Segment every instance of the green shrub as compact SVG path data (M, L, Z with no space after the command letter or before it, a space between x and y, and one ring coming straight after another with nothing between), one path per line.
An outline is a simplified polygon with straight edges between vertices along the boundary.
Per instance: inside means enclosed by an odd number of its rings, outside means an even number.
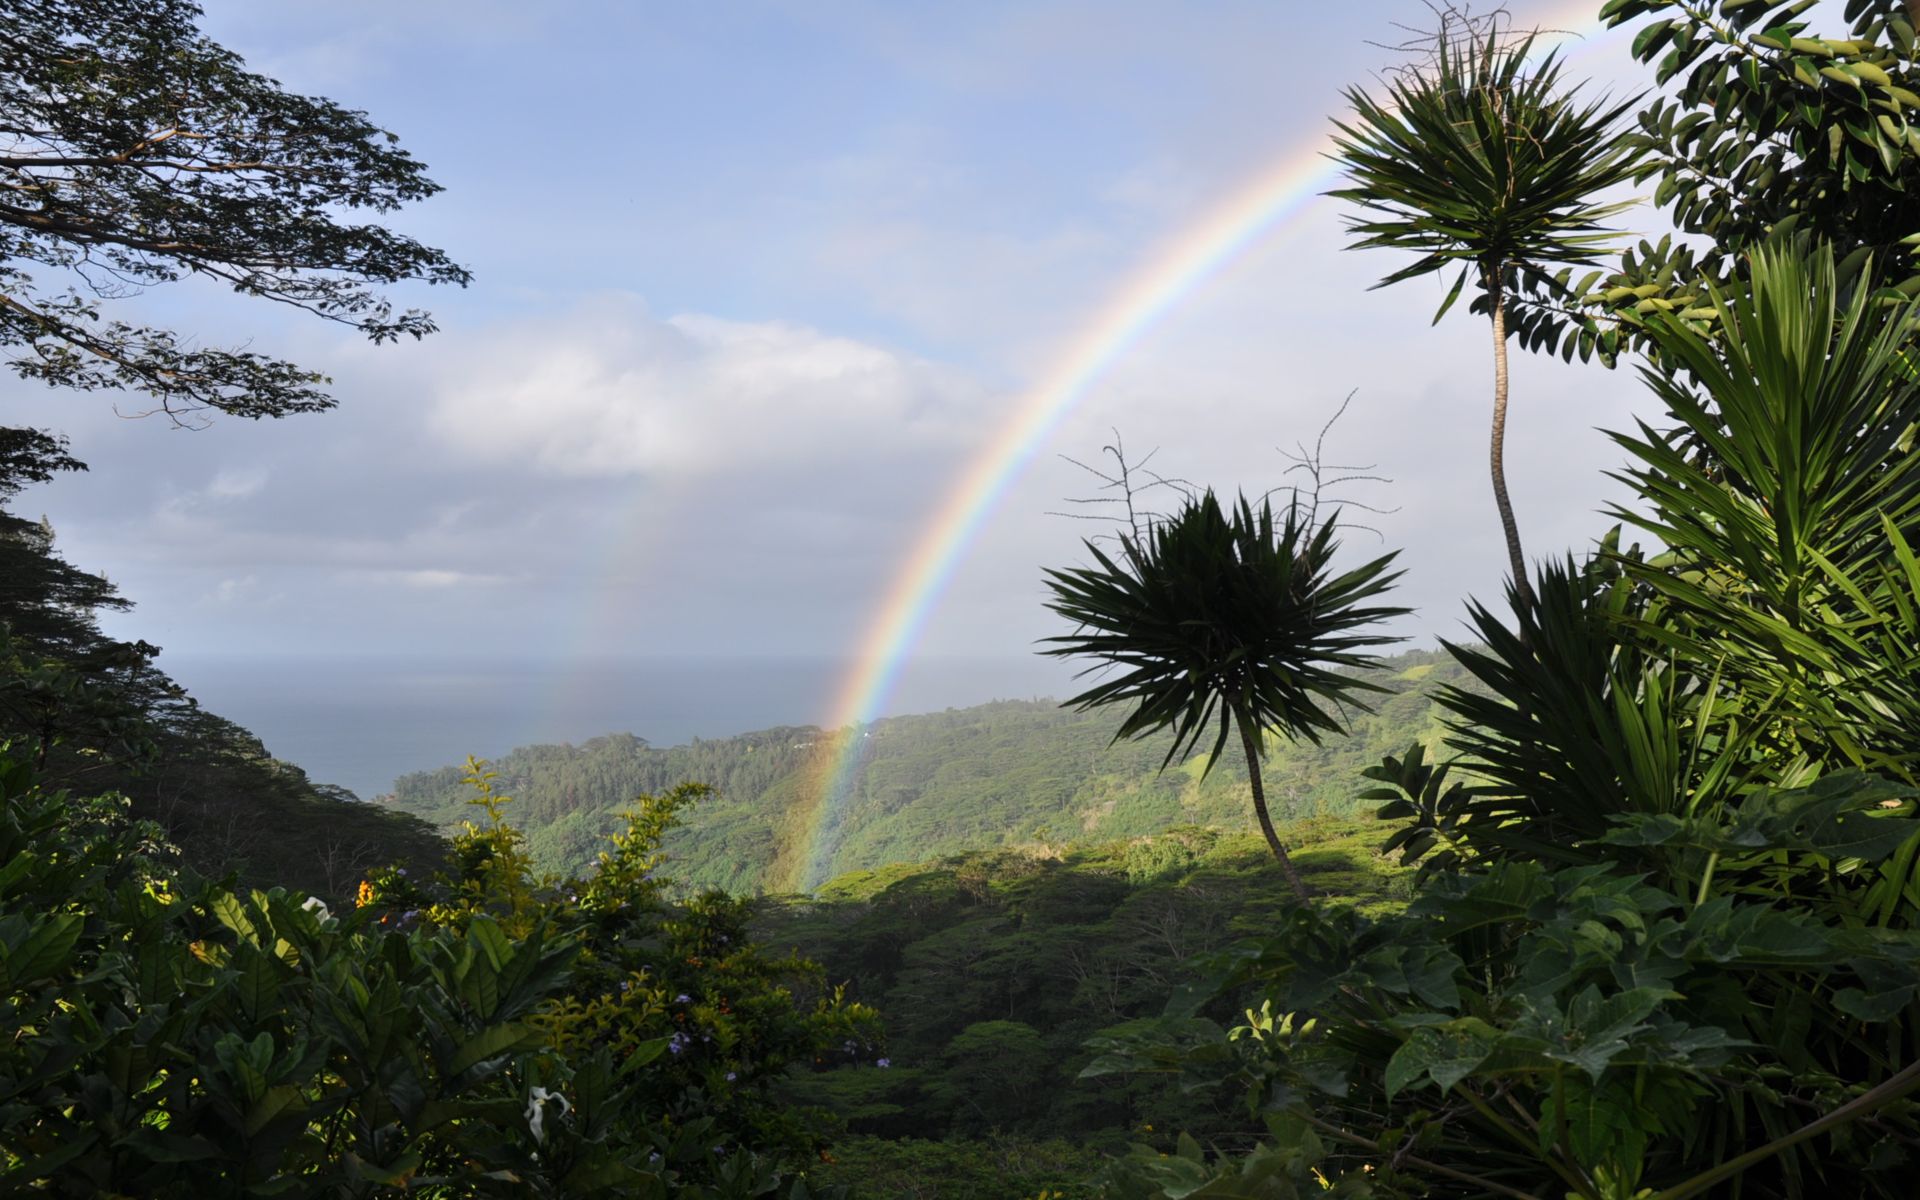
M1405 913L1376 920L1323 906L1288 911L1277 933L1220 958L1217 977L1188 996L1184 1014L1218 993L1258 998L1231 1032L1190 1014L1105 1040L1088 1074L1172 1070L1205 1087L1233 1077L1245 1084L1251 1113L1282 1113L1324 1141L1328 1175L1359 1172L1383 1194L1485 1195L1493 1182L1529 1195L1568 1195L1590 1200L1699 1196L1741 1174L1744 1196L1797 1196L1814 1177L1847 1196L1906 1196L1920 1130L1920 1112L1907 1097L1920 1083L1905 1033L1920 996L1920 937L1830 922L1823 913L1740 892L1708 895L1657 886L1633 870L1603 865L1559 869L1511 860L1431 879ZM1855 773L1800 791L1757 796L1714 827L1649 820L1616 827L1614 842L1690 841L1769 857L1809 837L1871 871L1916 837L1915 792Z
M129 823L112 802L42 793L22 760L0 754L0 1020L13 1035L0 1044L0 1193L60 1196L380 1196L814 1196L802 1173L815 1154L813 1129L768 1099L769 1083L793 1060L863 1052L867 1013L829 998L800 1013L782 979L805 965L763 957L745 936L743 907L720 896L672 903L656 875L659 834L698 788L645 799L596 870L580 880L534 880L477 769L490 822L456 842L457 873L417 886L398 870L365 885L358 910L334 915L321 902L279 889L245 894L173 871L149 828Z

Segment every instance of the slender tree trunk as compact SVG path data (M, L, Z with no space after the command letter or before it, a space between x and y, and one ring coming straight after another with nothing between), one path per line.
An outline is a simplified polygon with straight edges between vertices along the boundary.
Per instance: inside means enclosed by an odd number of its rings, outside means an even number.
M1284 875L1295 894L1304 901L1310 898L1310 894L1274 828L1265 801L1257 736L1250 723L1242 714L1236 711L1235 717L1248 763L1253 805L1261 829Z
M1490 447L1490 471L1494 493L1506 543L1514 585L1523 603L1530 607L1534 599L1528 571L1504 474L1504 440L1508 403L1509 379L1502 271L1496 267L1488 284L1494 355L1494 400Z

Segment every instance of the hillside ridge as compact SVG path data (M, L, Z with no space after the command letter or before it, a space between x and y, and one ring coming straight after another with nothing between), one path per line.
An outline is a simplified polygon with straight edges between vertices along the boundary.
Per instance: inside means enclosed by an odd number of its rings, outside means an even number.
M630 733L606 734L581 743L522 746L492 763L499 789L517 798L510 812L543 868L568 872L587 863L632 798L693 780L716 789L668 838L677 878L690 885L743 893L799 891L848 872L1015 844L1070 845L1109 841L1191 824L1234 831L1250 828L1246 767L1227 755L1209 770L1204 753L1162 768L1164 739L1113 743L1116 715L1074 712L1050 701L1001 700L965 708L886 718L859 728L830 731L807 725L787 725L662 748ZM1355 811L1364 768L1418 740L1433 743L1445 734L1432 694L1441 685L1468 686L1466 673L1443 651L1414 650L1389 658L1369 676L1389 689L1368 712L1349 713L1351 736L1312 742L1270 741L1262 775L1279 819L1341 816ZM453 829L470 816L459 766L403 775L382 803ZM859 742L836 803L822 807L823 784L853 739Z

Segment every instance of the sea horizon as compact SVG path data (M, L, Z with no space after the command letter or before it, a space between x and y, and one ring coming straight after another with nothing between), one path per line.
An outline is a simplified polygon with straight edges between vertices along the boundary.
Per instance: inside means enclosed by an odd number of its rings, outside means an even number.
M389 793L400 776L463 762L468 754L494 760L524 745L579 743L610 734L630 734L662 747L782 726L825 725L852 663L844 658L802 655L730 656L656 655L566 663L424 656L217 656L168 654L158 663L205 708L252 731L276 758L299 765L315 782L348 788L364 800ZM903 673L878 714L882 717L966 707L1004 699L1048 699L1069 694L1070 670L1037 656L917 658Z

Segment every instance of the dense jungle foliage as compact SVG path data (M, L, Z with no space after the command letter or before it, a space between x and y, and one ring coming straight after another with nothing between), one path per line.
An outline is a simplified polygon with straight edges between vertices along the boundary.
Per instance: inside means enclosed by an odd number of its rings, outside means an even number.
M153 823L131 821L112 800L79 801L41 786L29 764L9 751L0 760L0 1010L11 1033L0 1049L0 1193L70 1196L357 1195L409 1193L475 1195L806 1196L820 1124L771 1095L789 1065L868 1056L871 1014L832 995L798 1006L788 982L809 977L807 964L763 955L747 937L745 906L718 893L670 903L657 852L659 834L699 788L641 799L592 871L576 878L535 877L483 769L471 775L481 819L455 840L452 869L424 880L396 867L361 885L355 907L341 911L284 889L241 891L177 868Z
M877 728L854 804L827 824L847 873L809 895L746 901L673 883L662 853L673 820L713 800L699 783L639 789L643 772L703 765L628 741L528 758L558 764L534 823L575 828L541 853L571 863L607 822L578 795L586 786L642 791L589 865L544 871L484 763L429 782L441 824L458 782L469 817L441 861L373 868L340 904L291 887L208 877L167 843L221 870L244 845L147 798L168 730L149 648L101 639L91 616L118 597L57 559L43 527L9 523L0 770L0 1193L56 1196L895 1196L1286 1200L1315 1196L1627 1200L1911 1196L1920 1142L1920 956L1920 238L1920 44L1906 0L1846 0L1844 38L1818 34L1811 0L1608 0L1661 91L1613 111L1586 106L1503 25L1445 9L1437 44L1343 126L1357 243L1425 255L1398 277L1446 265L1505 344L1638 362L1655 415L1616 435L1628 495L1589 553L1525 566L1418 688L1378 697L1424 734L1363 770L1376 833L1334 814L1261 838L1194 825L1192 807L1246 830L1228 756L1187 762L1150 790L1140 769L1057 770L1008 729L1009 713L1092 762L1242 733L1244 762L1273 764L1282 732L1332 733L1312 717L1378 637L1310 600L1380 594L1382 562L1353 567L1317 512L1231 516L1204 490L1066 573L1081 588L1073 650L1132 671L1096 698L1134 706L1118 725L1000 706L931 718L915 752L891 758ZM283 95L193 32L193 7L168 0L75 0L17 6L33 22L0 44L0 103L105 149L160 114L187 126L225 103L231 128L291 111L324 123L328 171L278 184L280 203L392 205L431 187L356 114ZM33 295L8 268L6 344L29 347L28 376L87 386L153 387L161 402L249 411L243 384L259 382L269 410L325 403L288 365L229 354L191 378L164 332L110 325L104 365L70 358L92 310L21 319ZM790 879L805 767L836 751L791 730L710 745L733 811L708 844ZM364 279L465 278L436 252L395 240L391 259L335 286L293 240L331 227L253 228L287 271L257 284L382 337L431 327L360 292ZM1681 236L1607 257L1589 154L1644 182ZM132 214L204 224L248 187L245 165L170 204L142 187ZM0 481L33 482L74 465L55 436L12 430ZM186 802L258 786L262 814L294 819L264 777L176 776ZM66 263L57 227L30 222L1 245L10 260ZM33 203L63 207L111 196L119 147L92 188L42 177ZM913 834L997 843L920 866L888 865ZM221 736L258 772L247 738L178 724L181 750L211 756ZM1491 465L1504 536L1521 558L1496 417ZM47 112L44 84L59 79L116 119ZM994 815L940 826L928 794ZM1476 177L1462 188L1418 165L1440 159ZM1041 820L1007 819L1031 785Z
M794 1098L835 1112L853 1137L838 1139L826 1178L858 1183L909 1171L928 1153L945 1154L947 1186L939 1195L1029 1195L1045 1189L1078 1191L1101 1153L1121 1152L1132 1139L1172 1149L1179 1130L1217 1136L1248 1129L1235 1089L1184 1091L1159 1074L1093 1079L1081 1074L1096 1056L1088 1041L1159 1017L1193 957L1221 950L1280 922L1291 906L1283 876L1258 835L1186 827L1105 844L976 851L925 864L899 865L840 876L806 898L787 898L763 911L755 929L770 946L792 947L881 1014L887 1057L885 1069L864 1062L798 1078ZM1380 912L1404 905L1412 875L1381 853L1372 823L1349 817L1283 826L1303 877L1333 905ZM998 1187L955 1179L999 1162ZM1077 1147L1078 1176L1062 1174L1058 1146Z

